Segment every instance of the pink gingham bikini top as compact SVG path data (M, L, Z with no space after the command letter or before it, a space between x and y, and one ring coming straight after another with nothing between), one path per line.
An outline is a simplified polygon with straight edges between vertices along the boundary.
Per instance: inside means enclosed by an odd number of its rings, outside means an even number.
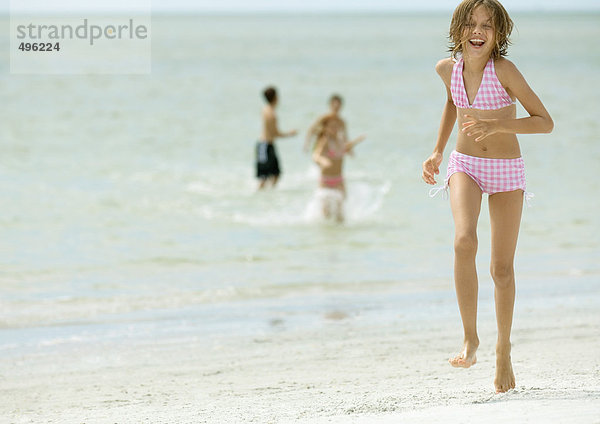
M470 105L464 84L463 74L464 62L462 56L453 66L451 81L451 91L452 99L456 107L466 109L494 110L509 106L515 103L508 94L498 79L495 70L494 61L492 57L485 66L481 83L472 105Z

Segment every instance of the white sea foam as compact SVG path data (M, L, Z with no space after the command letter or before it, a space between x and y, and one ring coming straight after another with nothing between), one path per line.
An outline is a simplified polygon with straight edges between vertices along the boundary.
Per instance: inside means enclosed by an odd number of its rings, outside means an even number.
M339 214L343 216L345 221L349 223L354 223L369 220L381 209L385 196L389 191L391 186L391 182L386 182L379 186L373 186L369 184L361 182L357 182L351 183L347 182L346 185L347 194L345 199L341 192L335 189L320 188L316 190L308 203L304 213L304 219L308 222L317 222L327 220L324 213L325 208L330 212L330 221L335 221L335 217ZM343 210L338 211L339 207Z

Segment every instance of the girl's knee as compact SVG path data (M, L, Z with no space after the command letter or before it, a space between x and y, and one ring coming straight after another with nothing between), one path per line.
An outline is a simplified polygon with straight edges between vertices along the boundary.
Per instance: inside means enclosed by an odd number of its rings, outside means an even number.
M475 256L476 252L477 252L478 242L476 233L464 233L460 234L456 234L454 242L454 248L456 256Z
M512 263L505 263L493 262L490 267L490 271L496 287L501 288L506 288L510 287L514 285L514 268Z

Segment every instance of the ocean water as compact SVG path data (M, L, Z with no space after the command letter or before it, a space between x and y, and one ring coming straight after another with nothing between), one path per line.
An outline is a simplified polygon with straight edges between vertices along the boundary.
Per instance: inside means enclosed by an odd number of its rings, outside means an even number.
M448 15L336 15L154 16L152 31L152 74L141 76L10 76L6 54L0 58L0 94L4 104L0 129L0 355L130 339L244 334L277 331L281 322L292 328L321 324L332 312L376 320L403 315L416 320L444 316L458 319L452 289L452 222L448 201L428 198L428 188L420 178L421 164L433 148L445 92L433 68L445 52ZM533 206L524 212L516 264L521 305L540 306L549 292L598 299L600 288L600 184L596 174L600 161L599 124L600 14L515 15L516 30L509 54L554 117L554 133L519 137L527 167L528 189L536 194ZM318 171L301 149L306 128L326 109L327 98L335 91L346 99L343 111L351 137L366 133L368 138L345 163L349 194L344 225L324 222L314 214ZM279 120L282 130L299 129L301 136L276 142L284 174L277 189L257 193L253 165L254 145L260 130L261 89L272 83L280 90ZM491 298L491 281L487 275L489 259L489 219L484 205L480 222L479 264L483 300ZM1 50L8 51L7 40L1 39Z

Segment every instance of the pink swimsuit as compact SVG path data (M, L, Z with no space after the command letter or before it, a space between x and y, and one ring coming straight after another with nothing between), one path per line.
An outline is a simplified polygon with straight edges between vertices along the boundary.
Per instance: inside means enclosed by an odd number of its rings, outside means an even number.
M463 75L464 61L461 57L454 65L451 80L451 91L452 99L456 107L464 109L495 110L510 106L515 103L508 94L498 79L495 70L494 60L491 57L484 69L481 83L473 103L470 106L464 83Z
M483 193L490 195L501 192L508 192L516 190L523 190L527 202L535 195L526 192L526 186L524 162L522 157L511 159L504 159L476 157L453 151L449 158L446 178L443 187L434 188L429 191L432 198L440 192L447 196L450 177L457 172L463 172L477 183ZM453 102L457 108L465 109L496 110L515 104L498 79L495 71L494 60L490 58L485 67L481 83L473 103L469 104L468 96L465 89L463 75L464 60L461 58L454 64L451 81L451 91Z
M331 188L336 188L341 185L344 181L343 177L341 175L335 176L322 175L321 178L321 183L325 186Z
M342 159L345 153L344 147L339 145L339 143L331 143L329 139L327 149L325 154L331 159L336 160ZM343 176L341 175L334 176L328 175L321 175L321 183L325 186L331 188L338 188L344 181Z

